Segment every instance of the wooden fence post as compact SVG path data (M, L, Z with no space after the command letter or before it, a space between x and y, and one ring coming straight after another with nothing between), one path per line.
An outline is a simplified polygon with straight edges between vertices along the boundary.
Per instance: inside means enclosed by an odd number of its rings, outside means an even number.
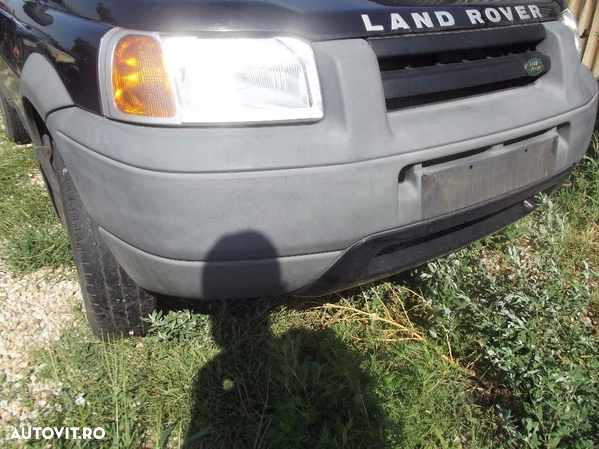
M598 0L569 0L569 6L578 22L578 29L581 40L581 56L583 63L591 69L595 77L599 79L599 15Z

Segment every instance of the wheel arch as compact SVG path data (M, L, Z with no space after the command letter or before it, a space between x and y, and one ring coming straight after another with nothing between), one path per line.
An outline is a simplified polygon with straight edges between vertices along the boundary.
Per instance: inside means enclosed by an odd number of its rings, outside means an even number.
M42 138L45 127L45 121L50 113L56 110L74 106L72 99L54 66L45 57L38 53L34 53L28 57L21 72L20 81L20 91L22 106L22 115L27 129L35 145L39 146L43 145Z
M21 116L25 126L35 146L35 152L48 192L51 201L55 211L60 220L64 222L64 211L60 199L58 177L54 167L52 151L46 151L51 142L51 135L45 123L48 115L54 111L74 106L72 99L54 66L41 54L35 53L28 57L21 72L20 83L21 107Z

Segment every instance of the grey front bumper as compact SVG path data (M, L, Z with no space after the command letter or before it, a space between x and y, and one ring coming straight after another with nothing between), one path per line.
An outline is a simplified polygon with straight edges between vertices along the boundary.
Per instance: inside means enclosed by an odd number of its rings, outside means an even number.
M554 22L546 24L547 38L539 48L552 59L552 70L531 86L451 102L387 113L376 57L363 39L314 43L325 99L325 119L317 124L295 126L178 129L143 127L114 122L72 107L51 113L47 123L84 203L120 263L134 280L151 291L185 297L246 297L295 292L323 274L347 248L365 237L425 220L421 188L416 182L397 182L403 169L428 161L482 149L553 129L559 136L554 173L579 162L590 140L597 107L597 82L577 60L569 30Z

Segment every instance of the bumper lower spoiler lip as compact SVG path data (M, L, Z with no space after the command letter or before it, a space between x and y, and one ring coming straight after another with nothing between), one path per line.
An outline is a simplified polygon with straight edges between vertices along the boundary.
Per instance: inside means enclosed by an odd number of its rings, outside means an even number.
M571 173L574 167L568 167L540 181L500 197L451 213L425 221L371 235L359 241L346 250L333 264L329 269L310 284L291 294L293 296L319 296L347 289L371 281L414 268L424 263L452 252L498 231L535 210L540 203L538 197L539 192L549 194L561 186Z

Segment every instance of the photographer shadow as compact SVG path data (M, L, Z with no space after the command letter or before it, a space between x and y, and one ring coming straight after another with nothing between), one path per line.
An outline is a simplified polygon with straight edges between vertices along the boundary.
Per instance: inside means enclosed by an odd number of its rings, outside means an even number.
M331 447L372 448L385 446L385 416L376 393L375 381L362 367L366 361L364 356L349 348L332 330L301 322L295 313L284 307L290 301L283 298L208 301L201 306L210 315L213 337L221 352L202 367L194 380L191 418L183 448L219 447L226 448L266 447L279 448ZM223 238L212 250L212 254L222 254L222 250L251 242L260 244L264 253L276 258L276 252L269 240L256 232L247 232ZM280 273L277 264L265 264L255 276L280 282ZM204 271L203 281L206 295L210 296L213 278L222 283L222 269L213 274L210 265ZM298 325L289 325L295 319Z

